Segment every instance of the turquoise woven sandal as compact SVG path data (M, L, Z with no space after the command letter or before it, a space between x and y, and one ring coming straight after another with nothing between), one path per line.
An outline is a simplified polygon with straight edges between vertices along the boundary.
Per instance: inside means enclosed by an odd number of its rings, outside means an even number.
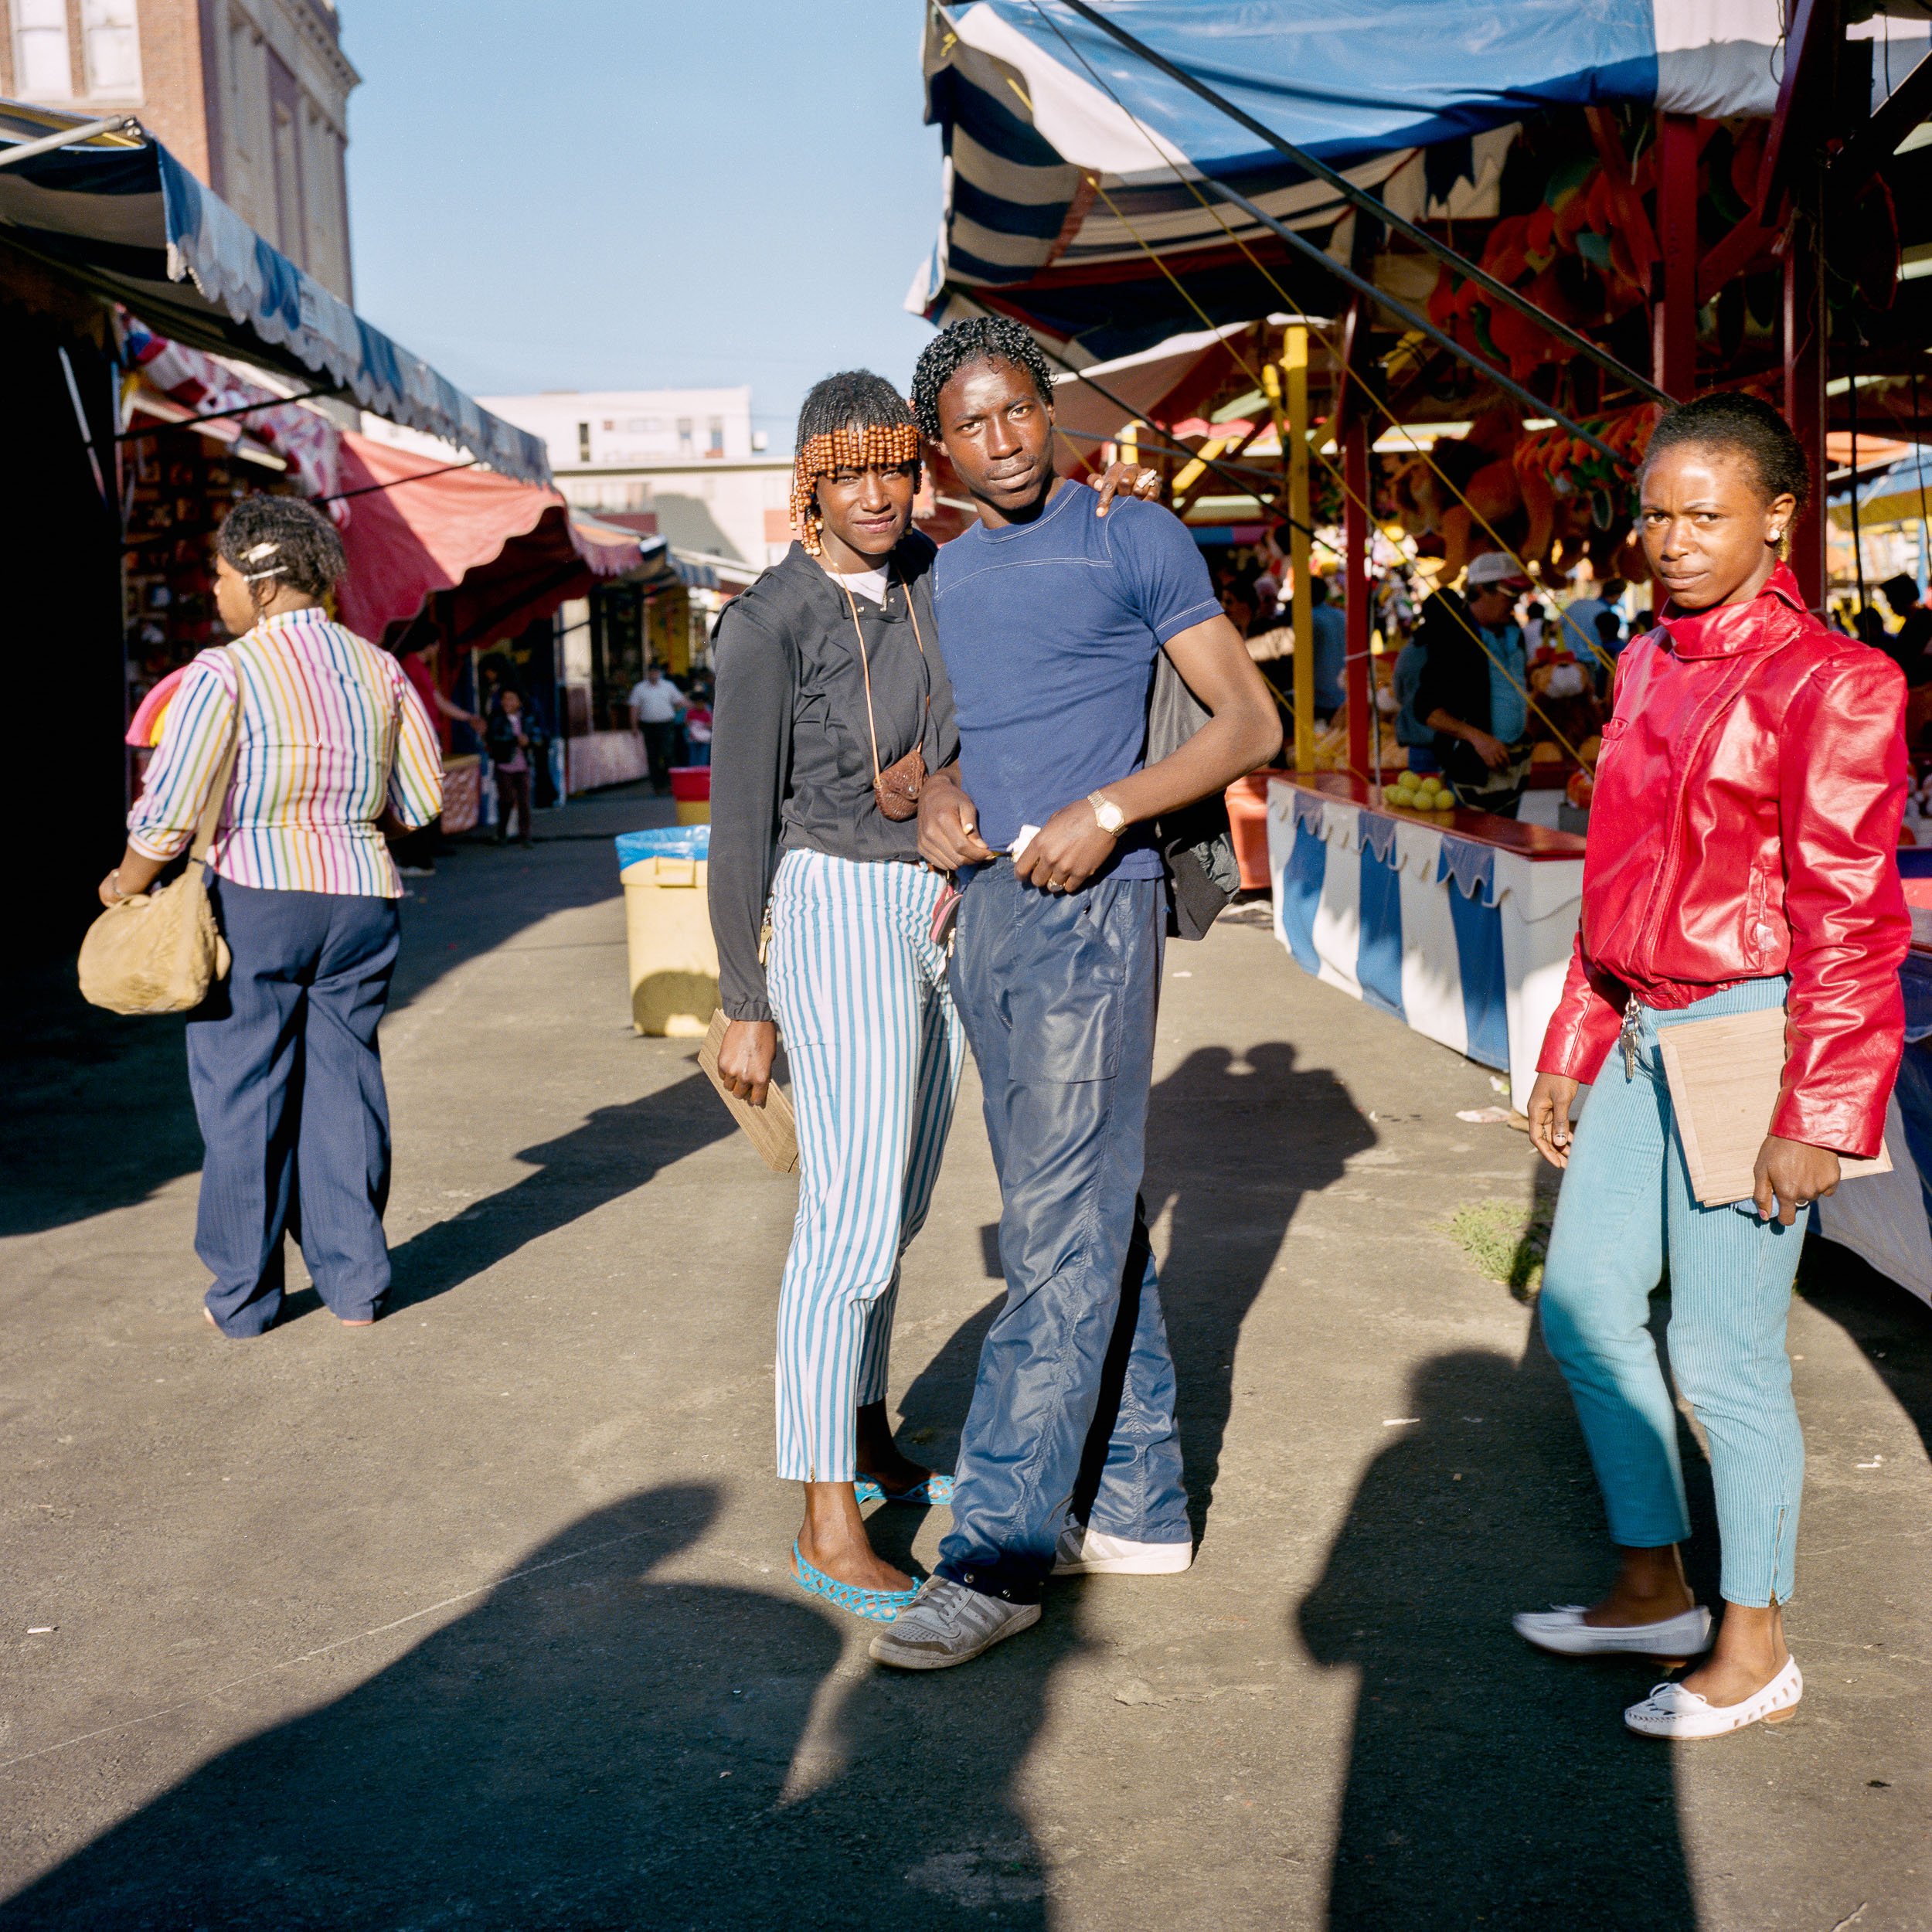
M863 1588L839 1581L825 1574L804 1559L795 1539L794 1547L796 1580L809 1593L821 1596L839 1607L869 1621L886 1623L894 1622L900 1611L910 1606L918 1594L920 1582L904 1591L883 1591Z
M954 1492L954 1477L936 1472L912 1488L901 1492L889 1492L875 1478L860 1477L855 1482L855 1498L861 1505L876 1500L924 1506L943 1506L951 1503Z

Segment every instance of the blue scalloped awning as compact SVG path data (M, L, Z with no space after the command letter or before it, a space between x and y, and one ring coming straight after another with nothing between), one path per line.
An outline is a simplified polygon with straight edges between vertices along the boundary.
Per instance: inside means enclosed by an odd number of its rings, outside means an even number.
M544 441L488 413L429 366L377 330L264 239L151 137L103 136L0 168L0 237L94 291L117 300L169 338L277 369L311 387L335 392L382 417L462 446L502 474L539 484L551 480ZM0 102L0 151L79 121L79 118L12 102Z

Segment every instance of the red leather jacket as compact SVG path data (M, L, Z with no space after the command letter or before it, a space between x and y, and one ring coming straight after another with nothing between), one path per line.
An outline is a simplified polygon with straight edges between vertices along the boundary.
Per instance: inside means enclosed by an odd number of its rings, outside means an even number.
M1668 1011L1748 978L1789 974L1789 1054L1772 1133L1855 1156L1876 1154L1903 1049L1903 1005L1898 972L1912 933L1894 855L1909 772L1902 726L1906 689L1899 668L1882 654L1828 628L1804 609L1794 577L1782 565L1750 604L1665 617L1658 628L1629 645L1619 660L1614 714L1605 727L1594 793L1579 934L1563 994L1545 1037L1539 1070L1593 1082L1616 1038L1628 994Z

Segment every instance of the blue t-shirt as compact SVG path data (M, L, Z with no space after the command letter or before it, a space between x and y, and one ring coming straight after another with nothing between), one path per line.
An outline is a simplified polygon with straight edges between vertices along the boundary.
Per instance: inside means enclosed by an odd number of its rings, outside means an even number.
M1317 713L1332 714L1342 709L1345 699L1344 685L1347 648L1345 616L1341 610L1326 602L1312 609L1312 628L1315 645L1314 706Z
M1160 506L1117 496L1106 518L1096 517L1094 492L1064 482L1036 521L992 531L977 523L939 551L934 569L934 604L960 734L962 781L977 808L981 835L996 852L1009 849L1023 825L1043 826L1056 811L1141 769L1155 655L1171 638L1220 613L1204 560L1179 518ZM1135 825L1121 838L1112 874L1121 878L1158 879L1162 869L1150 825Z
M1481 626L1482 639L1490 654L1488 659L1490 702L1490 733L1506 746L1516 744L1526 735L1529 721L1526 695L1527 677L1525 641L1522 631L1513 622L1500 630Z

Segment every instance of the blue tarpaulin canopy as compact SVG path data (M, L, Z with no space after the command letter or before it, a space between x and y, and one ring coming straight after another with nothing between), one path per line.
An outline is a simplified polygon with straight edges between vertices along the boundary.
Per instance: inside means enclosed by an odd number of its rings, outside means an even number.
M1131 352L1200 319L1179 309L1147 251L1189 265L1188 287L1216 323L1280 305L1278 297L1256 302L1253 269L1231 250L1236 240L1278 248L1252 219L1199 184L1214 176L1341 255L1349 247L1355 216L1338 194L1056 0L976 0L933 11L925 46L929 118L945 132L944 208L938 245L915 281L907 306L941 321L988 304L1022 313L1077 363ZM1629 104L1702 116L1769 116L1777 100L1781 29L1780 0L1105 0L1107 17L1290 142L1342 170L1410 219L1494 214L1494 194L1514 122L1549 107ZM1148 301L1122 299L1144 284Z
M464 447L498 472L520 480L547 484L550 472L543 440L496 417L362 318L260 236L161 145L146 135L105 134L0 168L0 237L91 289L119 301L158 331L175 340L270 367L301 379L303 387L338 393L377 415ZM0 102L0 152L78 121L16 103Z

